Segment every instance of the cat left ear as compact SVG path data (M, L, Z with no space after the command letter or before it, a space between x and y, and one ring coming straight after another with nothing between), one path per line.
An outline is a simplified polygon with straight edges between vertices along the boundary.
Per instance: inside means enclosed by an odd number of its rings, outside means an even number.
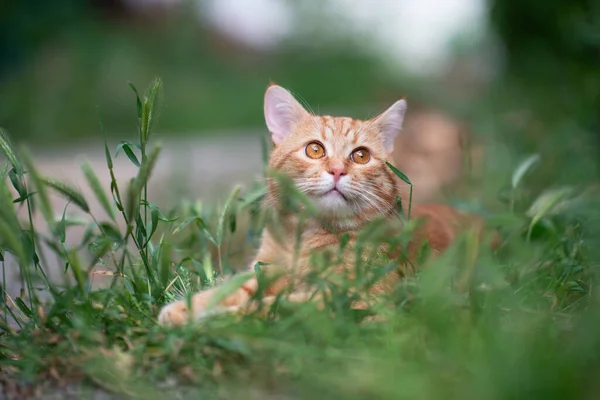
M282 87L275 85L270 85L265 94L264 105L264 113L267 126L272 135L273 144L279 145L292 131L297 123L304 118L309 116L308 112L301 106L289 92Z
M393 151L395 139L397 135L402 128L404 118L407 107L407 102L403 99L396 102L385 111L374 119L373 121L379 129L382 136L385 148L389 154Z

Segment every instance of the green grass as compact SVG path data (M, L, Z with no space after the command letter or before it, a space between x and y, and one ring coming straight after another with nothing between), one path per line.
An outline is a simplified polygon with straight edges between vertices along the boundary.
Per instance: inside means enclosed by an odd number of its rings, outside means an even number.
M6 160L0 185L0 260L4 272L10 259L17 261L25 284L19 297L1 296L0 365L4 377L28 385L77 383L134 398L170 398L176 393L192 398L252 398L413 399L596 398L600 339L600 315L595 280L598 209L593 190L573 185L569 188L550 186L534 192L527 185L541 161L533 156L512 167L502 191L487 196L500 198L487 220L502 233L503 245L494 253L474 236L466 235L436 261L423 257L426 267L383 299L382 304L364 312L351 311L349 304L394 265L375 255L355 268L359 279L351 282L343 276L309 276L318 289L331 292L322 311L313 304L290 304L282 297L269 311L240 316L221 315L196 326L168 329L157 326L156 315L163 303L220 283L222 274L238 272L257 245L259 234L269 216L259 204L265 188L235 189L225 203L215 206L193 202L160 209L147 195L154 191L146 186L161 148L150 140L161 85L157 79L142 96L136 94L139 141L123 143L116 149L105 148L107 171L94 171L84 164L83 172L108 219L96 220L85 197L71 186L41 175L25 149L16 150L4 134L0 143ZM53 210L49 192L57 192L90 217L80 243L73 249L66 244L66 234L77 223L63 210ZM367 252L372 245L407 243L414 225L410 221L404 233L394 237L385 236L377 221L363 232L356 251ZM139 167L138 175L125 188L116 184L113 160L117 151ZM49 280L40 245L46 242L64 266L66 285ZM101 263L114 273L110 288L91 290L91 269ZM335 254L316 254L314 271L325 271ZM103 193L96 174L109 173L113 183L111 193ZM305 200L290 188L288 203L293 208ZM38 299L39 287L50 293L49 302ZM42 213L46 226L35 225L33 215ZM386 322L364 322L371 315L385 317ZM25 221L17 217L17 209L27 210Z

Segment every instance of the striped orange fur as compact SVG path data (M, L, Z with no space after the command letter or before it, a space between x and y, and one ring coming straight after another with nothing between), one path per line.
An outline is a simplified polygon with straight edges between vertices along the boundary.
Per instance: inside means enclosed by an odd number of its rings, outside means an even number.
M263 292L267 301L311 270L310 257L314 250L339 249L340 234L346 233L351 247L360 229L367 223L377 218L396 220L396 198L399 194L399 181L385 163L391 156L395 139L402 126L406 105L404 98L376 117L366 121L343 117L321 116L310 114L284 89L272 83L265 93L265 117L274 145L269 164L272 169L290 178L298 190L306 195L316 206L317 214L303 223L299 250L295 248L299 222L296 214L286 212L281 203L281 188L277 180L269 180L266 203L278 216L275 222L267 225L255 260L250 264L250 269L258 262L269 263L269 271L278 271L282 276ZM427 241L433 250L442 251L447 248L463 229L473 227L481 232L484 222L477 217L463 214L452 208L441 204L423 204L412 207L412 217L424 219L408 249L409 259L422 241ZM159 315L159 323L166 325L180 325L207 314L210 300L217 288L192 295L190 311L183 300L164 306ZM258 289L257 279L253 276L237 290L221 301L216 307L233 311L243 309ZM400 267L371 289L375 294L388 290L400 279ZM355 264L354 252L350 251L343 256L339 270L351 270ZM309 288L299 284L291 296L292 300L303 301L308 298Z

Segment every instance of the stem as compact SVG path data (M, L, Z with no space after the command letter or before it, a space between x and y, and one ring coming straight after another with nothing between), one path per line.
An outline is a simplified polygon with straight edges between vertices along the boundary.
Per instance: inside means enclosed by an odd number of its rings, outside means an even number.
M407 219L410 220L412 204L413 188L412 182L410 185L409 197L409 201L408 210Z
M223 273L222 260L221 251L221 245L217 246L217 250L219 266L219 273L222 277Z
M148 221L148 200L147 202L148 194L148 186L146 182L143 189L144 211L144 226L147 227ZM141 143L142 164L143 166L147 162L146 147L146 143Z
M8 320L7 307L8 307L7 300L7 295L6 290L3 286L2 291L2 296L4 297L3 302L5 304L4 317L5 324L8 325ZM5 285L7 281L6 280L5 262L4 260L5 252L1 252L2 258L2 281Z

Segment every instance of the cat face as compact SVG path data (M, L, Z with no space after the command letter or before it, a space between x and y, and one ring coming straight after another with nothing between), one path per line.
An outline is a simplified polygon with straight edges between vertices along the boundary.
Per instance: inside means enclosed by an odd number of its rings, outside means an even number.
M307 195L324 215L335 218L368 220L378 214L384 214L394 209L397 190L396 179L385 163L392 151L395 137L401 127L406 107L405 100L398 101L382 114L368 121L357 120L344 117L318 116L309 113L283 88L272 84L265 93L265 118L275 146L270 159L270 166L291 177L299 190Z

